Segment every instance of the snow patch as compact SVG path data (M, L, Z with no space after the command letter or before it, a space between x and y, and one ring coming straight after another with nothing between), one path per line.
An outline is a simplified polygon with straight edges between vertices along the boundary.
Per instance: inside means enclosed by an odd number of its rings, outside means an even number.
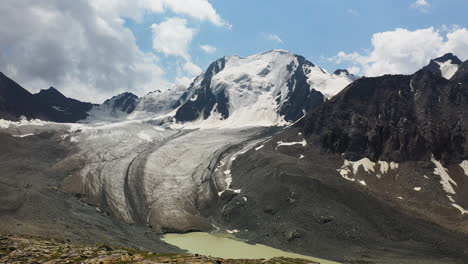
M379 179L385 174L386 174L391 170L395 170L399 168L399 164L394 162L390 162L382 161L372 162L369 158L364 158L358 161L354 161L345 160L341 168L337 170L343 178L349 181L354 182L356 181L350 174L356 175L361 167L368 174L372 173L376 173L376 177ZM380 171L376 171L377 164L380 168Z
M307 66L306 71L310 73L307 75L309 84L311 89L314 89L322 93L325 97L329 99L337 94L356 79L358 79L352 75L348 75L344 73L337 75L328 73L324 70L319 67L315 66L311 67L312 66Z
M53 122L45 121L38 119L33 119L29 120L23 119L19 121L13 121L2 119L0 119L0 127L3 128L9 128L10 126L14 126L18 127L23 126L43 126L47 125L54 124Z
M467 214L468 214L468 210L467 210L461 206L455 203L452 203L452 206L459 210L462 215Z
M443 167L443 165L432 156L431 160L436 167L434 170L434 174L439 176L441 177L441 181L440 182L445 192L449 194L456 194L454 189L452 185L457 186L457 184L450 176L447 169Z
M413 190L419 192L423 189L420 187L414 187Z
M459 65L455 64L452 63L452 60L448 60L445 62L436 62L439 64L441 73L443 78L450 80L455 74L458 71Z
M57 111L62 112L66 112L66 110L60 107L57 106L53 106L51 107Z
M464 161L459 164L460 166L463 170L466 176L468 176L468 160L466 160Z
M35 134L33 133L28 133L30 134L18 135L13 135L13 137L22 138L32 136Z
M278 141L277 144L278 144L276 148L274 149L276 150L281 146L285 146L302 145L303 147L307 146L307 143L305 139L301 140L303 141L297 142L288 142Z
M448 169L444 168L443 165L432 156L431 160L434 164L436 167L434 170L434 174L435 174L441 177L441 179L440 183L441 183L444 190L447 194L447 197L451 203L451 205L455 208L459 210L462 215L467 214L468 214L468 210L457 204L455 200L455 199L451 196L456 194L455 189L454 191L454 186L458 186L456 182L452 179L448 173ZM466 165L465 161L460 164L460 165L465 172L466 173L464 166Z
M257 151L263 148L265 146L263 145L260 146L256 148L255 147L255 151Z

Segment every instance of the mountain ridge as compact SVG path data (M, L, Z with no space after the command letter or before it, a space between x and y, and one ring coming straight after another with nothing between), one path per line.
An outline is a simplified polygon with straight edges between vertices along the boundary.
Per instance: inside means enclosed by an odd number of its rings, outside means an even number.
M430 160L432 153L438 159L446 160L451 159L458 161L468 158L468 146L466 142L466 136L468 129L468 114L464 110L468 105L468 86L458 81L468 76L461 67L453 80L448 80L426 67L412 75L385 75L380 77L366 78L361 78L346 88L342 92L308 116L297 125L306 135L315 137L324 150L341 154L354 161L367 156L372 160L382 160L400 161L412 159L423 159Z

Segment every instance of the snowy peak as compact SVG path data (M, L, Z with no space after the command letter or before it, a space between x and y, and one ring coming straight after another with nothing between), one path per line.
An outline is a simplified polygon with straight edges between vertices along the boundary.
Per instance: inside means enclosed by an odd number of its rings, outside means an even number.
M134 111L140 99L132 93L126 92L106 100L103 104L95 106L89 111L87 120L84 120L84 122L91 122L114 121L126 118L126 116Z
M111 98L107 100L102 104L110 108L114 111L119 111L127 113L129 113L133 112L138 102L139 98L135 94L127 92L120 94Z
M143 118L160 116L165 115L177 108L180 104L179 101L187 89L188 88L184 85L179 84L165 91L157 90L149 93L141 98L136 106L135 111L131 114L131 118Z
M333 96L354 80L352 76L344 74L336 75L330 74L301 56L282 50L274 50L267 52L247 57L233 56L226 56L212 63L205 72L196 78L181 98L175 117L178 122L187 122L207 120L213 124L223 121L231 126L267 126L283 124L296 121L305 114L324 102L324 96L329 97Z
M424 69L428 70L439 76L441 76L448 80L449 80L454 76L462 62L459 58L451 53L448 53L443 56L432 60L431 61L428 66L427 65Z
M433 60L440 63L444 63L450 61L454 64L459 65L463 62L458 58L458 57L451 53L448 53L444 55L438 58L437 58Z

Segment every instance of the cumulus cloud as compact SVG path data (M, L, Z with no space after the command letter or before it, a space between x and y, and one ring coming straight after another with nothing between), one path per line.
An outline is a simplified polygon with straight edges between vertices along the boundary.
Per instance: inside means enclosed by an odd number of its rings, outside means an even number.
M426 0L416 0L411 6L411 7L416 9L424 13L428 13L430 9L430 3Z
M211 54L216 52L217 50L217 48L213 46L209 45L200 45L200 49L204 51L206 53Z
M363 54L356 52L349 53L339 52L332 60L339 64L346 62L352 64L353 71L368 76L377 76L385 74L411 74L428 64L431 59L441 56L449 52L452 52L463 60L468 59L468 30L465 28L456 27L451 31L441 31L432 27L428 28L411 31L406 29L398 28L393 31L378 33L374 34L372 38L372 48Z
M167 55L179 56L183 58L188 61L190 60L189 49L191 43L193 38L196 33L196 30L187 26L187 20L182 18L174 17L170 18L159 24L153 24L151 27L153 31L153 48L157 51Z
M193 38L198 33L196 29L188 27L188 22L185 18L173 17L174 18L169 18L159 24L153 24L151 27L153 31L153 49L167 56L173 56L183 58L183 66L177 66L177 82L180 83L185 84L194 77L202 72L201 68L193 62L189 51ZM209 51L216 48L206 45Z
M132 18L137 21L141 21L142 17L148 12L157 13L162 13L168 10L178 14L187 15L202 21L206 20L218 26L224 26L231 27L231 25L221 18L213 6L210 4L208 0L131 0L90 0L97 10L105 14L112 16Z
M199 75L202 71L202 69L197 65L189 61L184 64L183 68L186 73L188 73L188 75L193 76Z
M124 17L137 20L141 19L145 14L160 13L169 11L176 15L183 15L189 18L208 22L218 26L227 26L225 22L207 0L76 0L72 1L54 0L3 0L0 9L0 70L32 92L52 86L56 87L67 96L98 103L120 92L128 91L141 95L157 89L165 90L173 85L160 65L159 57L153 52L143 52L138 46L132 31L125 26ZM163 52L175 53L186 58L190 58L185 43L190 40L194 32L183 19L173 19L174 29L186 37L175 40L182 40L182 44L176 43L177 47L183 47L179 52L167 47L156 45ZM164 40L171 41L170 32L160 36ZM156 32L164 32L164 25L156 25ZM190 67L190 72L195 72L195 67Z
M130 91L141 94L154 89L166 87L167 83L164 79L164 72L158 65L158 59L154 54L142 52L138 47L131 31L124 27L119 19L109 19L100 15L86 0L76 0L72 1L52 0L41 1L31 0L3 0L0 9L0 16L3 20L0 24L0 70L33 92L54 85L68 96L95 102L101 101L117 92Z
M278 44L282 44L285 42L276 34L267 34L265 35L268 40L274 41L278 43Z

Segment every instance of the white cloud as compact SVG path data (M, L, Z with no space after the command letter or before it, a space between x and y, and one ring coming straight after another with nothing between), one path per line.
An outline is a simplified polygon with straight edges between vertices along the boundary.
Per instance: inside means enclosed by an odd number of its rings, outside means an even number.
M431 6L429 2L426 0L416 0L411 6L411 7L416 9L420 11L420 12L427 13L429 12Z
M180 61L177 61L177 75L176 82L183 84L191 83L188 81L201 73L202 69L192 61L189 51L193 38L197 32L196 29L188 27L188 23L186 19L182 18L174 17L173 18L169 18L159 24L153 24L151 27L153 31L153 49L168 56L173 56L182 58L184 62L182 66L180 65ZM215 48L210 46L209 46L211 48Z
M215 53L217 50L217 48L213 46L209 45L200 45L200 49L204 51L205 53L209 53L210 54Z
M90 0L95 7L102 12L114 16L131 18L137 21L141 21L142 17L147 13L162 13L169 10L177 14L187 15L202 21L206 20L218 26L222 26L231 27L217 12L208 0Z
M167 87L168 83L165 78L165 73L159 65L158 58L152 53L145 53L138 48L135 38L131 31L124 27L119 17L104 16L98 11L86 0L63 1L59 0L38 1L34 0L3 0L0 6L0 16L3 20L0 24L0 70L32 92L36 92L49 86L54 85L67 96L94 102L101 102L105 99L119 92L130 91L141 95L149 91Z
M468 30L465 28L454 27L455 30L448 32L440 31L432 27L413 31L399 28L391 31L374 34L372 38L372 49L364 54L356 52L349 53L341 52L331 59L337 63L350 62L355 71L359 68L361 73L367 76L377 76L385 74L411 74L428 64L431 59L441 56L449 52L452 52L463 60L468 59Z
M167 55L179 56L183 58L188 61L190 60L189 48L193 38L197 31L194 29L187 26L187 20L182 18L174 17L170 18L159 24L153 24L151 27L153 31L153 48L157 51Z
M67 96L94 102L100 102L120 92L128 91L141 95L156 89L164 90L172 86L172 81L168 80L165 72L160 65L159 58L152 52L143 52L138 46L131 30L125 27L124 17L140 22L145 14L163 14L169 12L177 16L181 15L191 19L208 22L218 26L231 27L215 10L208 0L76 0L72 1L54 0L2 0L0 7L0 70L32 92L36 92L49 86L54 85ZM177 43L173 49L156 45L159 49L190 59L186 43ZM193 30L184 23L174 29L182 29L179 33L185 36L185 40L190 43ZM169 41L171 38L168 32L164 39ZM177 61L168 68L177 67ZM196 72L193 66L189 72ZM175 37L178 41L184 39Z
M185 63L183 67L184 71L186 72L188 76L195 76L199 75L202 71L202 69L197 65L189 61Z
M355 16L360 16L360 14L357 10L353 9L348 9L347 12L352 15Z
M266 38L269 40L271 40L277 42L278 44L282 44L285 42L276 34L266 34Z
M351 67L350 67L347 69L350 74L358 75L360 74L360 70L361 70L359 67L353 66Z

